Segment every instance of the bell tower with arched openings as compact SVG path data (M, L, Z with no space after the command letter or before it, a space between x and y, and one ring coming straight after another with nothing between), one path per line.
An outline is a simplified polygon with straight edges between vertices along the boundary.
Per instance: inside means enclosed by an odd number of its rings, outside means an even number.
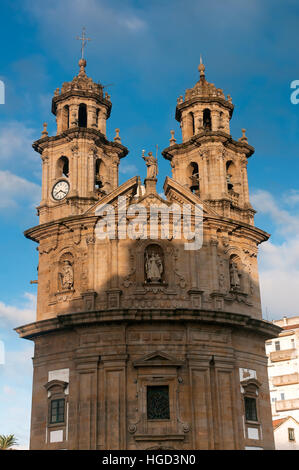
M48 135L46 122L45 122L41 138L33 143L33 148L42 155L42 199L38 209L41 223L48 222L64 217L80 214L86 210L100 198L114 190L118 185L118 168L120 159L128 154L128 149L121 144L118 128L113 142L107 140L106 133L106 122L110 115L112 106L109 95L103 91L104 87L87 76L85 69L87 60L81 58L79 62L79 74L70 82L64 82L61 89L56 88L52 102L52 113L56 116L57 132L55 136Z
M172 136L169 147L162 153L165 158L171 161L173 179L189 189L223 215L252 224L255 212L251 206L249 199L247 172L247 160L254 153L254 148L248 144L244 129L242 129L242 137L237 141L232 138L230 132L230 120L233 114L234 107L230 95L225 96L222 90L206 80L205 73L205 67L201 61L199 68L200 78L193 88L186 90L185 97L180 96L177 101L175 118L180 124L182 135L182 144L177 144L172 132Z

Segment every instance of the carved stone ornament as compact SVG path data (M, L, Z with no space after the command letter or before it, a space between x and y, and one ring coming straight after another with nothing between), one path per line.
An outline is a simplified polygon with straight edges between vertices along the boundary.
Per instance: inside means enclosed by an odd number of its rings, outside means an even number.
M73 288L74 278L73 268L71 262L68 260L64 260L63 263L62 267L59 273L58 272L61 289L63 290L69 290Z

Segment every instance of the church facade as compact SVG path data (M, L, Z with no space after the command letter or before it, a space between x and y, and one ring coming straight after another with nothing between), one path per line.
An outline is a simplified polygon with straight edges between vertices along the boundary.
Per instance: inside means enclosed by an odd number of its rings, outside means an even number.
M42 158L42 198L38 208L39 225L26 231L26 237L38 243L39 254L37 316L36 322L16 328L21 337L35 342L30 449L273 449L274 445L264 341L278 335L280 328L262 319L257 260L258 245L270 236L254 226L254 210L250 204L247 177L247 161L254 151L245 134L237 141L230 136L230 121L234 108L231 98L206 80L204 64L199 65L200 80L177 101L176 118L181 124L182 143L177 143L172 130L169 146L161 153L170 163L173 175L164 181L164 199L156 192L157 160L151 153L142 156L148 168L144 186L137 175L119 186L118 169L128 150L121 142L118 128L113 142L106 139L106 123L112 107L109 95L85 73L86 60L80 59L78 76L55 91L51 106L57 122L57 135L49 136L45 124L41 138L32 145ZM190 240L182 229L185 207L189 207L190 228L195 229L198 217L201 222L200 246L195 249L188 247ZM116 225L111 231L106 223L106 237L101 230L108 212ZM167 209L170 223L165 237L164 213ZM145 217L136 225L136 205ZM153 224L149 216L154 207L157 216ZM199 206L201 210L200 218L196 211Z

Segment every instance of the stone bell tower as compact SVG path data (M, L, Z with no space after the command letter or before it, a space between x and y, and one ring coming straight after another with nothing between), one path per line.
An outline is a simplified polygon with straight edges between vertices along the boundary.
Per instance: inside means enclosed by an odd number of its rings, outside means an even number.
M270 236L254 226L254 211L249 202L246 164L254 149L248 143L245 134L237 141L232 138L229 127L233 106L230 97L226 99L222 91L206 81L203 63L199 65L200 79L177 103L176 118L182 125L182 142L177 144L173 131L169 146L161 154L171 162L172 178L166 176L163 199L156 191L158 161L152 154L142 155L147 167L144 192L138 175L118 186L118 163L129 151L121 144L117 129L113 143L106 139L106 120L110 115L111 103L103 88L85 75L86 61L81 58L79 75L55 92L51 109L57 118L57 136L49 136L45 127L41 138L33 144L43 160L42 202L38 208L41 223L25 232L26 237L38 243L39 256L37 317L35 322L16 329L20 336L35 342L31 429L31 449L274 449L264 340L277 336L280 328L262 319L257 260L258 245ZM202 244L190 250L190 240L184 231L184 209L189 209L189 226L195 230L198 206L203 214ZM100 233L107 211L110 222L115 224L113 232ZM134 224L137 208L144 217ZM153 207L158 214L152 225L151 215ZM169 214L168 225L162 218Z
M68 216L82 213L100 197L118 187L118 167L120 159L127 155L128 151L121 143L118 128L113 142L109 142L106 137L106 121L110 115L112 105L108 93L104 94L102 85L95 82L85 74L86 60L82 58L79 62L80 71L71 82L64 82L61 89L56 88L52 102L52 113L56 116L57 128L57 135L49 137L45 123L42 138L34 143L33 148L42 155L42 199L38 209L41 223Z

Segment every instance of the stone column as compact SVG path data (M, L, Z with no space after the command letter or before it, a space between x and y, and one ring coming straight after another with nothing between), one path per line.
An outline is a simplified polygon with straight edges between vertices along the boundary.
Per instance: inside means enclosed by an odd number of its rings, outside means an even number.
M241 161L240 163L241 167L242 188L244 190L242 191L243 197L243 204L249 204L249 194L248 181L247 168L247 164L248 162L246 157L244 157Z
M44 151L41 157L42 159L42 188L41 201L40 205L45 204L49 196L48 192L49 182L49 157Z
M61 107L57 107L56 115L57 131L57 135L59 135L62 131L62 111Z
M77 357L75 360L76 365L77 381L76 394L77 392L77 420L76 418L77 428L76 449L81 450L96 450L97 430L97 376L99 356L93 352L79 350L77 353Z
M105 136L106 134L106 126L107 112L105 108L101 108L103 109L99 109L98 120L98 130L100 130Z
M78 125L79 104L71 104L69 107L69 124L70 128L73 127L77 127Z
M87 128L95 128L97 127L96 120L96 107L91 105L88 105L87 108Z

